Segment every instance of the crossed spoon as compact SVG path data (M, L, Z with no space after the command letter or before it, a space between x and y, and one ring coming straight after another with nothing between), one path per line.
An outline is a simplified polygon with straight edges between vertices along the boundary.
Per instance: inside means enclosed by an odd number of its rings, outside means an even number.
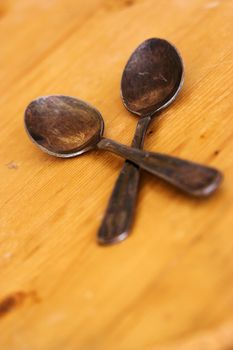
M145 41L137 47L130 57L124 69L121 81L121 94L125 107L131 112L141 117L138 122L131 147L142 148L147 129L153 117L157 116L159 112L173 102L181 89L183 82L184 71L182 59L175 47L165 40L156 38L152 38ZM109 201L105 214L98 232L98 241L102 244L109 244L121 241L127 237L132 224L139 187L140 169L133 163L126 161L119 175Z
M112 152L136 164L141 168L163 179L184 191L195 196L199 196L208 195L215 191L219 184L221 179L221 173L216 169L174 157L158 153L147 152L134 148L126 146L109 139L103 137L104 125L103 119L99 111L89 104L85 102L72 97L60 95L52 95L50 96L40 97L30 103L26 109L25 114L25 126L28 134L32 141L43 151L53 156L67 158L77 156L95 148Z

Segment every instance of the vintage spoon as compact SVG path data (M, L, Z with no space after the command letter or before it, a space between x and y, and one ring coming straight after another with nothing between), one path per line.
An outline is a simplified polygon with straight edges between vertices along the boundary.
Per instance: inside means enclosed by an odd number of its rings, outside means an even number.
M139 45L130 57L123 72L121 83L121 93L124 105L129 111L140 116L133 139L132 146L136 148L142 148L148 126L155 114L173 102L181 88L183 83L183 63L181 57L174 46L164 39L153 38L145 41ZM133 219L139 186L140 170L137 166L130 162L126 161L119 175L109 200L107 208L98 233L98 241L103 244L109 244L118 242L123 240L128 236Z
M25 126L30 138L41 150L54 156L66 158L77 156L92 149L96 148L109 151L130 160L145 170L165 180L188 193L197 196L207 195L213 192L218 186L221 179L221 175L218 170L195 163L169 156L157 153L147 152L120 144L112 140L103 137L104 125L103 119L99 111L85 102L72 97L59 95L41 97L31 102L26 109L25 114Z

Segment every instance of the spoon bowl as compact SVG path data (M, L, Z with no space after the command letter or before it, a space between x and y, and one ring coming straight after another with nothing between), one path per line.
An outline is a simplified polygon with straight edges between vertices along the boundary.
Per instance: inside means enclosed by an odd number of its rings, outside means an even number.
M123 72L121 83L121 93L123 102L126 108L133 113L143 117L150 115L153 115L160 110L166 107L175 99L181 88L183 83L184 77L183 61L176 48L164 39L153 38L145 41L133 52L128 61Z
M59 157L67 158L76 156L94 148L101 138L104 130L104 121L99 111L87 103L72 97L60 95L52 95L50 96L40 97L30 103L25 112L25 126L29 136L34 143L41 149L47 153Z

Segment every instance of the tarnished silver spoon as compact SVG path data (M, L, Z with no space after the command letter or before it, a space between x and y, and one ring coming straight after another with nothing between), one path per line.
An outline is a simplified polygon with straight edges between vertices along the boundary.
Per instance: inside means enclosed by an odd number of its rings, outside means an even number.
M174 101L182 86L184 73L183 64L181 57L175 47L165 40L156 38L152 38L145 41L137 47L130 57L124 69L121 82L121 95L125 106L129 111L140 116L132 143L132 147L142 148L147 129L153 117L157 116L159 111L166 107ZM129 234L133 219L139 187L140 169L129 161L126 161L119 175L109 200L107 208L98 233L98 239L101 244L109 244L119 242L126 238Z
M136 49L130 57L123 72L121 83L121 93L124 105L130 111L140 117L136 129L132 144L133 147L142 148L148 126L154 116L160 111L173 102L182 87L183 81L183 62L176 48L167 41L162 39L154 38L145 41L140 45ZM128 161L126 161L119 175L109 201L105 214L98 232L98 241L102 244L112 244L124 240L129 234L133 219L139 186L140 170L136 165ZM203 187L198 193L199 196L205 196L211 193L217 187L218 181L212 186L207 189ZM186 174L186 181L190 181L194 180L195 174L191 172ZM169 166L170 159L167 158L163 165Z
M103 119L99 111L85 102L72 97L59 95L41 97L31 102L26 109L25 114L25 127L30 138L41 150L54 156L66 158L77 156L92 149L96 148L109 151L131 161L147 171L165 180L186 192L190 194L198 196L207 195L213 192L217 187L221 179L221 175L218 170L173 157L157 153L147 152L120 144L112 140L103 137L104 125Z

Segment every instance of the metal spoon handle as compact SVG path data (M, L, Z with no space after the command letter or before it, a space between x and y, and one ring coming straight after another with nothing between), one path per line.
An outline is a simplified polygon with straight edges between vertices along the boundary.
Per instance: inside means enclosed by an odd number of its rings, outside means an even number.
M222 176L220 172L216 169L178 158L158 153L148 152L126 146L111 140L103 138L98 144L98 148L113 152L133 162L141 168L163 179L187 193L191 195L202 197L209 195L215 191L221 182Z
M133 219L135 208L139 185L140 173L140 168L130 161L126 161L117 179L108 203L105 214L98 232L98 241L102 244L112 244L124 240L128 235L131 224ZM150 116L143 118L138 121L134 137L131 145L136 148L142 148L147 128L151 120Z

